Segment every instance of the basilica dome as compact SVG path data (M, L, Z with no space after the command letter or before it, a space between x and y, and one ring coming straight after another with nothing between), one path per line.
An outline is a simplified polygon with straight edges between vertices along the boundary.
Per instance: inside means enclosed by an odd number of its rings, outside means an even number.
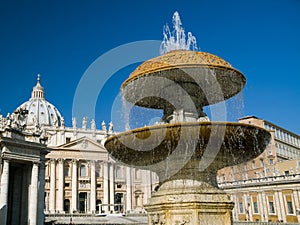
M63 122L63 118L57 108L52 104L47 101L44 96L44 88L41 86L40 81L40 77L38 74L37 83L33 88L32 92L31 97L30 99L19 106L15 111L15 112L19 112L21 111L26 112L27 115L25 123L27 127L36 126L36 125L43 126L61 126Z

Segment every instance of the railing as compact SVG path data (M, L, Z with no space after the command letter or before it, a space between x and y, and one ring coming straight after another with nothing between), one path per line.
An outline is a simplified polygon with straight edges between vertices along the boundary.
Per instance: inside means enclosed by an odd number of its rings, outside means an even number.
M298 182L300 181L300 174L291 174L289 175L271 176L269 177L255 178L243 180L232 181L220 182L219 185L220 188L227 188L236 187L247 186L256 185L254 186L270 184L271 183Z
M291 223L275 222L233 222L233 225L296 225L300 223Z

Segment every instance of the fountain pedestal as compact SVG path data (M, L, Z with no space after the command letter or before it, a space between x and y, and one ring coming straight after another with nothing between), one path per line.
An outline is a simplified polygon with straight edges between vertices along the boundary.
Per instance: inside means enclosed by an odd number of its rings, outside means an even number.
M145 208L148 213L148 224L151 225L203 225L232 225L232 215L231 211L234 205L227 194L207 183L193 180L174 180L165 182L157 192L153 194Z

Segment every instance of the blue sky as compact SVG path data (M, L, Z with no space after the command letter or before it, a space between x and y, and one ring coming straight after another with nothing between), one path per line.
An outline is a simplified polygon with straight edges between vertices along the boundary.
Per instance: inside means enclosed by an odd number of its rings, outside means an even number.
M1 114L5 115L30 98L31 91L36 82L36 74L41 73L41 80L46 92L46 99L57 107L65 119L67 125L71 125L73 98L80 80L92 63L110 50L131 42L149 40L162 40L162 28L167 22L170 26L172 16L175 11L179 11L184 29L193 32L197 39L198 46L201 50L215 54L230 62L233 66L243 72L247 80L244 92L229 105L229 121L245 115L254 115L279 125L300 135L300 100L300 0L234 0L230 1L212 0L194 0L188 1L178 0L125 1L121 0L99 1L39 1L1 0L0 5L0 73L1 78L0 99ZM95 112L95 117L98 128L102 120L110 122L112 113L112 105L118 94L120 86L137 64L119 69L104 85L98 97Z

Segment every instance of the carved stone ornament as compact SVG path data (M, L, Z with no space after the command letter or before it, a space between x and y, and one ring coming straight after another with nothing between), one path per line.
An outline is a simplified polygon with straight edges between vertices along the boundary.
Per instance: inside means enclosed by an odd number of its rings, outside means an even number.
M154 214L151 218L151 225L165 225L166 223L165 219L165 215L163 214Z

